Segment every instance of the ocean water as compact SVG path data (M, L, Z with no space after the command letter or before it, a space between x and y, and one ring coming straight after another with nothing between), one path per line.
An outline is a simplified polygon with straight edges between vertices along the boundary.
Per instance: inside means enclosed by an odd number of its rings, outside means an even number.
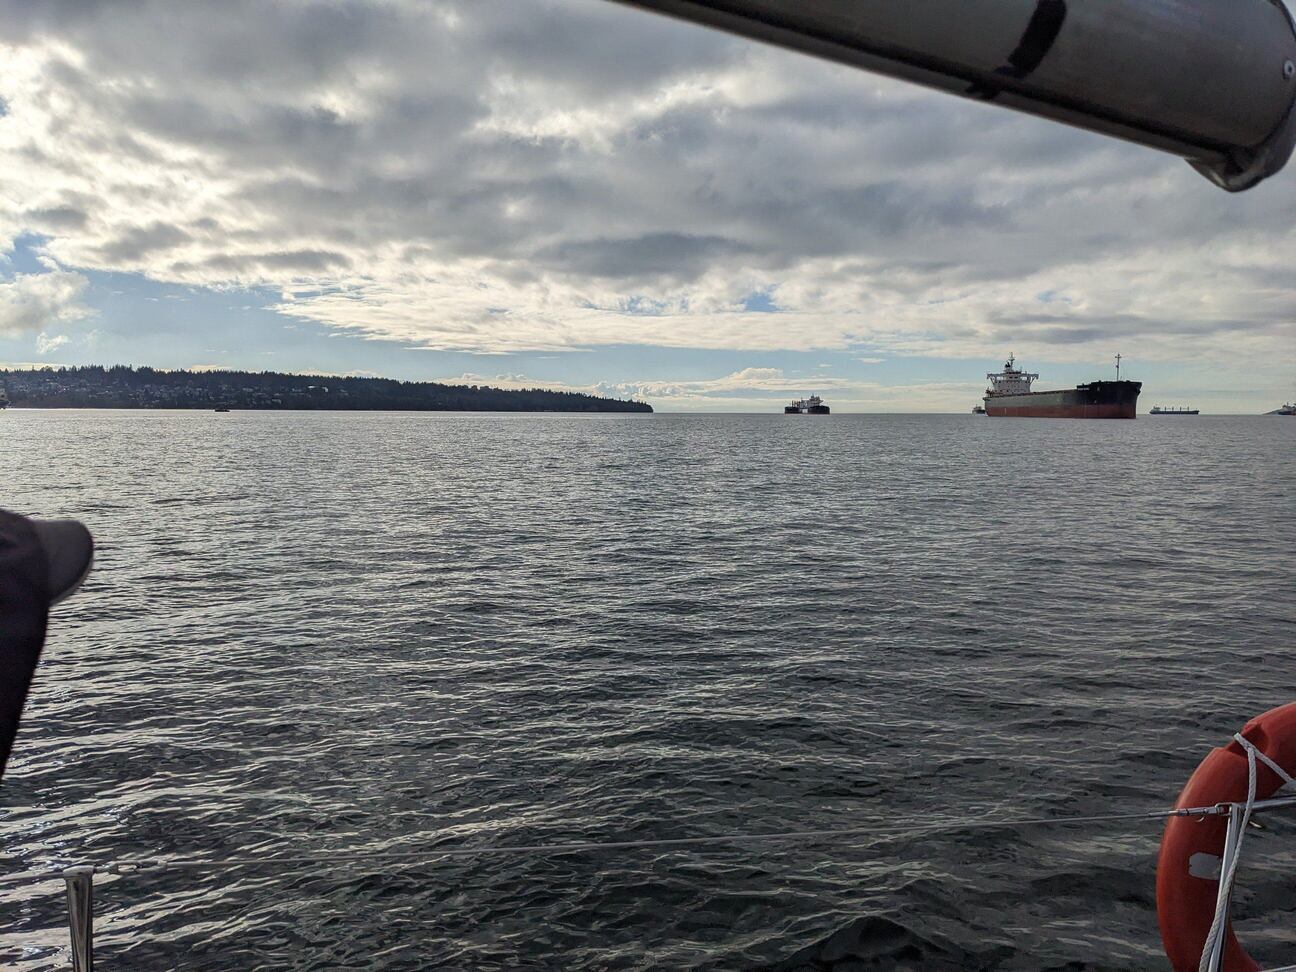
M1253 715L1296 698L1296 421L1257 417L1096 422L939 416L628 416L9 411L0 416L5 465L1 505L29 514L82 517L99 538L98 567L82 592L59 608L0 801L0 962L25 971L68 967L61 866L142 856L221 857L429 850L424 860L99 876L95 954L102 969L1162 969L1155 910L1156 821L978 831L974 820L1148 811L1170 804L1200 758ZM1275 815L1249 842L1234 911L1243 940L1265 965L1296 963L1296 816ZM856 837L746 846L444 859L431 848L677 837L863 827Z

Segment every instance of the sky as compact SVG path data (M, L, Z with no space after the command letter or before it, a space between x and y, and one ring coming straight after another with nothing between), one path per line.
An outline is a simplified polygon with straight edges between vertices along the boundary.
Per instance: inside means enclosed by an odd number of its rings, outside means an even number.
M967 411L1009 352L1052 388L1112 376L1117 352L1127 376L1145 381L1144 404L1189 404L1213 412L1263 412L1296 396L1296 167L1241 196L1218 191L1177 158L597 0L0 0L0 362L17 367L88 363L312 372L572 389L645 400L664 411L772 411L787 399L818 392L838 411Z

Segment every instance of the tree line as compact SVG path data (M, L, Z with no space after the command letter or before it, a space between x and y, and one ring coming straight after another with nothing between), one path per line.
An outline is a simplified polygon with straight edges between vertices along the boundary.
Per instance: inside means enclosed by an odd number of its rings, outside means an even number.
M541 388L501 389L483 385L456 385L368 377L305 375L271 372L162 370L149 367L118 365L0 371L0 377L12 405L21 407L198 408L220 407L270 409L559 412L652 412L652 407L644 403Z

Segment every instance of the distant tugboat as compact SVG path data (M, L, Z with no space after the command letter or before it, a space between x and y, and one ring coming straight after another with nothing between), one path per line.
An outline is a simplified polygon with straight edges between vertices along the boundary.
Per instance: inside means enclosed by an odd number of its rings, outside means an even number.
M991 383L984 398L986 414L991 417L1039 417L1105 419L1134 419L1141 382L1121 380L1119 376L1121 355L1116 355L1116 381L1098 381L1078 386L1074 389L1038 392L1031 390L1031 385L1040 375L1021 371L1015 365L1015 357L1010 355L1002 372L986 374Z
M784 408L784 414L823 415L830 415L830 408L824 404L819 396L813 394L810 398L800 400L796 400Z
M1199 410L1185 407L1179 408L1166 408L1156 405L1150 411L1149 415L1200 415Z
M1287 403L1281 407L1265 414L1289 416L1296 416L1296 403Z
M981 415L987 414L985 406L979 405L974 405L972 409L972 414Z

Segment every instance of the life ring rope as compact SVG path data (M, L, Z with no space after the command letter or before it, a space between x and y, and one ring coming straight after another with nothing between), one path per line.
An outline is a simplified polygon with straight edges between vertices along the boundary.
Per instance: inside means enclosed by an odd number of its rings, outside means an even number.
M1232 737L1245 751L1248 763L1247 798L1239 813L1235 805L1231 812L1222 859L1223 864L1218 889L1215 914L1207 935L1199 966L1199 972L1217 972L1220 966L1224 929L1227 923L1234 878L1241 858L1241 850L1250 822L1255 803L1257 782L1257 760L1261 761L1283 781L1281 785L1294 785L1296 781L1292 776L1239 732Z
M1234 739L1248 752L1249 756L1262 762L1284 781L1284 785L1296 785L1296 779L1291 776L1277 763L1248 740L1240 733L1234 733Z
M1214 804L1215 814L1191 820L1170 816L1163 833L1157 866L1157 913L1165 952L1175 972L1262 972L1262 967L1240 943L1228 915L1245 838L1254 816L1272 808L1296 806L1296 794L1281 796L1279 791L1296 783L1296 701L1254 716L1222 746L1211 750L1197 766L1176 801L1177 809Z

